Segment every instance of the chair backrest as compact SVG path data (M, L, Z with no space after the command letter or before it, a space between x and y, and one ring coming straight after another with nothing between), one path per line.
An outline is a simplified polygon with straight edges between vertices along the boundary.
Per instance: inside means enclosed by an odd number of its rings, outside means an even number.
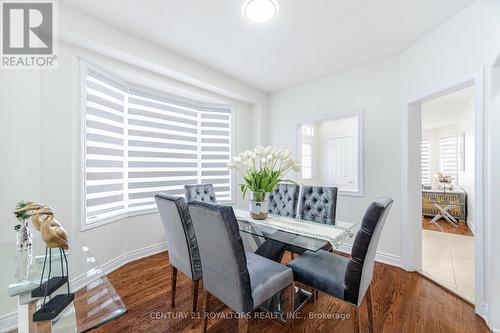
M344 279L345 288L344 291L344 299L356 305L360 304L372 279L376 252L381 232L394 199L387 197L381 197L370 204L366 211L362 221L361 227L357 233L354 241L349 262L346 271Z
M166 234L167 243L170 263L179 270L195 281L202 278L202 271L201 260L197 240L192 222L185 199L181 197L175 197L159 193L155 195L155 198Z
M304 220L320 223L334 225L335 221L337 197L337 187L303 186L300 197L299 212L299 217Z
M195 201L199 201L213 203L217 203L215 191L213 184L195 184L191 185L184 185L185 197L188 202Z
M247 312L253 310L253 301L246 257L236 218L233 211L232 207L218 205L197 201L191 201L188 205L199 244L203 271L203 284L204 288L233 310L237 312Z
M270 195L269 209L269 213L282 216L295 218L297 213L297 208L300 186L293 184L278 184L275 189Z

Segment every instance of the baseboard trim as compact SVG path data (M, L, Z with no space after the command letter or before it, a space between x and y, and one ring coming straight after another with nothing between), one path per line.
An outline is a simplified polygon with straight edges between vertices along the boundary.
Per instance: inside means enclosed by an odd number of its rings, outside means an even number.
M388 265L397 267L402 268L402 262L400 257L390 254L379 251L377 251L375 260L377 261ZM352 249L352 245L350 244L342 244L337 250L337 251L350 254Z
M101 265L102 270L106 275L123 266L133 261L141 259L148 256L163 252L167 250L167 246L166 241L162 243L156 244L128 252ZM0 317L0 333L9 332L17 329L17 312L14 312ZM78 288L83 281L84 275L71 279L71 284Z
M108 274L121 267L133 261L138 260L151 255L167 251L167 242L161 243L149 246L139 249L128 252L101 265L104 273Z
M7 314L0 317L0 332L3 333L10 332L17 329L17 312L14 312Z

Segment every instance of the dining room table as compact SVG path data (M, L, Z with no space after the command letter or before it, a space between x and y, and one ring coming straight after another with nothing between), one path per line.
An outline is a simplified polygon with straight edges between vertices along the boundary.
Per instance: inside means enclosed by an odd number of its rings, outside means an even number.
M246 246L256 253L275 261L281 262L284 252L291 248L315 252L328 248L335 250L354 236L353 230L356 224L348 222L337 221L333 224L325 224L308 221L298 218L286 217L269 214L264 220L253 219L248 211L239 209L234 209L240 232ZM280 292L260 306L261 310L271 314L279 320L285 321L286 317L284 292ZM296 285L294 299L294 315L312 299L314 293Z

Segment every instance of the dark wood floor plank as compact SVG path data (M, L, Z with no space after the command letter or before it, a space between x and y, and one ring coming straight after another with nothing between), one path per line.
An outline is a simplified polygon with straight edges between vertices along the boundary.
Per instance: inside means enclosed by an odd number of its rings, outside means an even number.
M375 333L436 332L489 332L482 319L475 314L472 306L416 273L410 273L398 268L376 263L372 285L374 323ZM93 331L94 333L133 332L199 332L201 325L201 319L195 319L194 328L192 328L193 318L155 318L157 314L191 313L191 294L192 282L181 273L178 273L176 304L175 310L170 305L171 269L166 252L127 264L109 275L110 280L128 308L127 314ZM352 321L323 318L307 319L309 313L320 314L338 313L346 315L351 313L350 306L321 292L318 299L314 304L307 304L301 311L302 319L295 319L293 333L311 333L352 332ZM271 319L250 319L248 332L268 333L285 331L285 326ZM209 319L208 324L209 333L237 332L238 323L236 319ZM361 331L368 332L366 299L360 309ZM211 308L215 311L231 314L231 311L216 299L212 298ZM205 297L200 285L200 300Z
M460 222L456 228L449 224L446 220L442 219L432 224L430 223L433 218L427 217L422 217L422 229L427 230L436 231L455 234L469 236L474 236L471 230L466 223Z

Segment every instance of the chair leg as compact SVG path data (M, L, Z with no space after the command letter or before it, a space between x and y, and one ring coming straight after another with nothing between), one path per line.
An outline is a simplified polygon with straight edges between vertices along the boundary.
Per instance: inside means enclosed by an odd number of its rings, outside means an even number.
M248 333L248 325L249 319L245 317L241 317L238 321L238 333Z
M358 307L353 305L352 308L352 313L351 311L352 316L351 317L353 325L354 333L361 333L360 326L360 318L359 311Z
M202 320L201 331L202 333L206 333L207 332L208 322L208 318L210 309L210 305L211 295L207 290L205 297L203 314L202 315Z
M198 281L193 281L192 292L192 319L193 317L192 324L192 330L193 328L194 330L196 321L194 319L196 315L197 317L197 307L199 290L199 286L200 280L196 280Z
M374 327L373 312L372 299L372 295L371 286L369 286L366 293L367 306L368 310L368 317L369 321L368 324L369 328L369 332L372 333L374 332Z
M195 313L196 313L197 309L198 298L199 288L199 280L195 281L193 281L192 292L192 312Z
M293 282L288 288L288 307L287 314L288 316L286 320L287 326L287 331L291 331L293 327L294 311L294 307L295 285Z
M173 265L172 268L172 288L171 299L171 303L172 307L175 307L176 286L177 282L177 267L176 269Z

